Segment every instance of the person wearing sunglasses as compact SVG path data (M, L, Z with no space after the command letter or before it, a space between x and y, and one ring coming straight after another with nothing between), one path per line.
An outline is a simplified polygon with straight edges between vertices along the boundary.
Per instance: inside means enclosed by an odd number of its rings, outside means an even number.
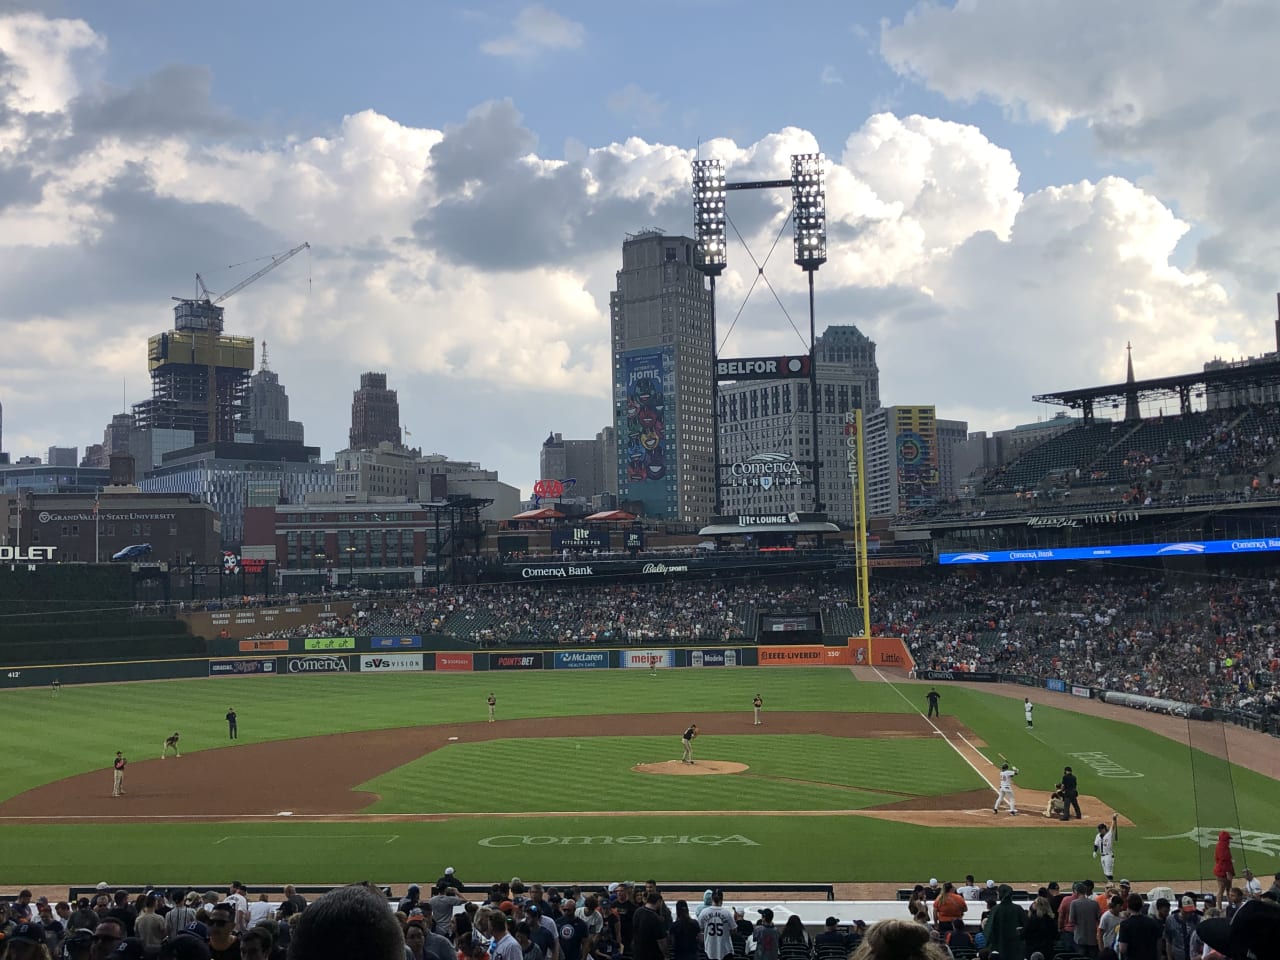
M239 939L235 936L235 926L236 909L235 904L223 901L209 908L208 925L210 953L213 960L240 960L241 956Z

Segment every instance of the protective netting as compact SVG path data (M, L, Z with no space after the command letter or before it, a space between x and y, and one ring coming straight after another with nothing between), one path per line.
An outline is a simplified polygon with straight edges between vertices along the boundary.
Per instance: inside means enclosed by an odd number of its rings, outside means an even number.
M1242 835L1224 723L1220 721L1189 720L1187 724L1197 833L1200 839L1198 844L1200 877L1206 889L1214 889L1214 850L1218 833L1224 829L1237 838ZM1246 866L1244 849L1234 843L1232 849L1235 870L1238 875Z

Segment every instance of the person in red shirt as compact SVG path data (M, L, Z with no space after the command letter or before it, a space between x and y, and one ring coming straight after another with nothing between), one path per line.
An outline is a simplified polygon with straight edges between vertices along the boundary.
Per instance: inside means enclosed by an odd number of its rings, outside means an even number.
M1234 869L1230 847L1231 835L1226 831L1220 831L1215 850L1214 875L1218 882L1218 903L1224 902L1231 888L1234 877Z

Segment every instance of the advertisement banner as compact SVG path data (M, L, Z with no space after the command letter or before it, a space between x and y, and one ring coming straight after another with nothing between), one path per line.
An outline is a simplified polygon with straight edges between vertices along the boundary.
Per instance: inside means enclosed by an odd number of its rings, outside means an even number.
M1067 686L1065 681L1058 679L1049 679L1044 682L1047 690L1058 692L1067 692Z
M917 670L916 675L918 679L934 681L963 681L996 683L1000 681L1000 676L994 672Z
M865 637L849 637L849 664L856 666L871 666L910 670L914 668L914 661L909 652L904 641L896 637L874 637L869 640Z
M635 669L666 668L675 667L675 650L627 650L622 653L622 667Z
M435 656L435 670L449 672L473 672L473 653L437 652Z
M974 551L962 553L943 553L939 555L939 564L965 564L1108 559L1122 559L1144 557L1191 557L1209 555L1234 555L1280 551L1280 537L1241 540L1214 540L1112 545L1091 547L1068 547L989 551Z
M1071 695L1083 698L1092 698L1092 692L1091 688L1074 685L1070 689Z
M287 652L289 648L289 639L257 639L255 640L241 640L238 644L239 651L247 653L256 652Z
M327 638L308 638L304 640L304 650L309 651L340 650L356 650L355 637L329 637Z
M490 654L489 666L490 670L526 670L543 668L541 653L519 654L502 653L504 654Z
M379 650L402 649L422 649L423 641L421 635L389 637L371 637L370 649Z
M419 672L423 670L423 654L388 654L366 655L359 658L359 672Z
M828 647L817 645L794 645L790 646L762 647L758 648L758 663L762 666L811 666L846 665L850 663L850 651L848 647Z
M644 534L642 530L628 530L623 533L624 538L623 547L627 550L644 550Z
M608 651L556 651L554 654L553 669L579 669L608 668L610 664L610 656Z
M718 359L716 365L716 380L721 381L774 380L809 376L810 358L806 355L782 355L784 356L726 359Z
M697 650L691 651L690 665L694 667L706 666L711 667L734 666L738 665L738 650L728 649L730 650Z
M240 659L210 660L209 665L209 676L236 676L262 674L274 675L276 672L274 659Z
M577 526L554 529L551 534L550 543L553 550L570 549L597 549L608 550L610 543L610 535L608 529Z
M326 656L318 655L281 658L283 671L289 674L315 674L349 672L351 668L350 658L346 656Z
M675 440L666 423L665 396L667 371L674 369L672 350L641 350L624 353L615 374L615 407L617 414L619 474L619 499L641 501L644 505L644 514L665 515L669 497L675 493L675 475L668 467Z

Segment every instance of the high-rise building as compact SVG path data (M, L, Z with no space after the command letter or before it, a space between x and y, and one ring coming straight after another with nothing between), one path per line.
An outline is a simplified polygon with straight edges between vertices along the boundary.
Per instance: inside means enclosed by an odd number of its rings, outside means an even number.
M184 300L175 305L174 329L148 338L148 364L152 381L152 398L134 405L135 426L143 432L158 434L153 441L141 444L147 448L144 464L159 464L164 452L191 445L249 440L248 387L254 364L254 340L250 337L235 337L224 334L224 309L206 300Z
M588 499L610 491L609 482L614 481L616 490L617 461L616 444L613 440L614 432L613 427L606 427L591 440L565 440L561 433L551 433L541 446L539 458L541 478L576 481L571 489L566 490L566 495Z
M385 373L366 372L360 376L360 388L354 392L351 410L351 426L349 434L349 448L354 449L372 449L385 440L398 448L402 443L397 392L387 389L387 377Z
M936 503L942 494L939 462L936 411L933 405L904 406L897 405L881 408L864 417L864 449L867 516L871 518L893 517Z
M416 452L392 445L389 441L383 441L374 448L341 450L335 454L335 487L338 494L361 494L371 497L396 497L412 499L418 495L418 482Z
M937 419L936 424L938 452L938 463L941 494L944 498L958 495L960 483L964 478L957 470L957 453L968 440L968 423L964 421Z
M304 443L304 432L303 423L289 419L289 398L276 373L269 368L268 361L267 344L264 340L260 369L250 378L249 397L249 424L255 440L259 442L283 441Z
M77 447L66 447L50 446L47 451L46 463L51 466L68 467L77 467L79 464Z
M808 378L724 383L719 387L722 502L725 514L799 512L813 510L811 431ZM836 522L853 523L853 493L848 473L845 439L845 413L859 408L868 414L880 405L876 344L851 325L828 326L816 343L818 389L820 397L819 421L822 497L827 515Z
M610 301L618 496L620 503L635 505L647 516L692 522L708 521L715 507L712 399L713 309L706 278L693 267L694 240L650 230L628 236L623 245L623 262Z

